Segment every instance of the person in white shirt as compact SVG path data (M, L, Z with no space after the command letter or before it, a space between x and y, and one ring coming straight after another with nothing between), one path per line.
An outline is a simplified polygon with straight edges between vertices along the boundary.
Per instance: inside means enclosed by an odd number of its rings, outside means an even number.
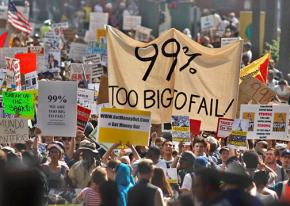
M274 91L276 92L278 96L282 101L287 102L289 98L290 94L290 88L287 81L285 80L280 80L277 86L274 87Z

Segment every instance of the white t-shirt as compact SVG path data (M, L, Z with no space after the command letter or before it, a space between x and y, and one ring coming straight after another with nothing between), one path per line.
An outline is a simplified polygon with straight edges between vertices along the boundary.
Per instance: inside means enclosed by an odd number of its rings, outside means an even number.
M166 170L167 168L166 162L162 159L160 159L157 164L154 165L159 168L164 169Z
M193 180L192 179L192 175L194 178L194 174L191 175L189 172L188 174L186 174L183 180L182 184L181 189L185 189L189 191L191 191L192 187Z

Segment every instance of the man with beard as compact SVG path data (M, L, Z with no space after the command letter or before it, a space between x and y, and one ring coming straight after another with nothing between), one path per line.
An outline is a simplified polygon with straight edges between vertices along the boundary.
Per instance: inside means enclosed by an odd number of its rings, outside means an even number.
M71 168L69 172L69 177L71 180L73 187L78 188L83 188L87 186L90 180L90 175L92 172L97 166L94 157L99 153L96 149L96 145L88 140L84 140L80 142L79 152L80 156L80 160L74 164Z

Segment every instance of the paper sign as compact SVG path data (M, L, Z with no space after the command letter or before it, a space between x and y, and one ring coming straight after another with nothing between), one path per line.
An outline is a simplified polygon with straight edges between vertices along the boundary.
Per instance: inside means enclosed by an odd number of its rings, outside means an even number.
M229 44L240 40L242 38L238 37L234 37L230 38L221 38L221 47L223 47Z
M36 62L37 72L40 73L45 71L45 60L44 51L44 47L40 46L34 46L32 47L28 47L28 53L35 53L36 55Z
M36 71L35 71L33 72L32 72L25 74L25 89L28 90L34 89L38 89L38 75Z
M4 67L6 66L6 62L5 58L7 57L14 58L15 54L23 53L27 53L27 47L14 47L12 48L4 47L0 49L0 67Z
M182 142L180 141L188 142L191 140L190 137L190 126L189 117L187 116L172 116L171 124L172 126L172 139L173 141Z
M108 23L109 15L108 13L95 12L91 12L90 15L90 21L89 30L95 30L101 28L99 29L103 29L105 25L109 24Z
M232 149L237 149L246 150L248 149L247 144L247 131L249 122L248 120L240 119L235 119L233 122L232 127L232 131L227 140L227 146Z
M15 82L16 90L17 91L21 91L21 78L20 69L19 60L14 58L6 57L6 66L7 64L6 69L8 71L13 71L14 75L14 77L12 81L14 84Z
M74 81L86 81L91 82L91 78L92 74L91 74L92 72L90 67L86 67L82 65L84 64L78 63L71 63L70 68L70 79ZM85 73L86 79L84 79L84 71Z
M33 95L28 93L22 92L4 92L2 93L3 97L4 112L8 114L21 115L28 116L33 118L34 114L34 99Z
M73 59L75 61L80 62L84 59L82 58L87 55L87 50L88 46L86 44L78 43L73 42L72 44L71 42L69 54L69 58Z
M145 27L141 26L137 26L136 28L135 39L140 41L147 42L150 40L151 33L152 29Z
M68 28L69 26L68 22L64 22L60 23L56 23L52 24L52 29L53 33L57 36L63 36L64 32L64 30Z
M84 131L85 128L90 116L91 110L86 108L79 105L77 105L77 129L82 130L80 131Z
M96 32L96 38L97 42L106 42L107 40L106 41L107 34L106 29L97 29Z
M190 131L192 135L199 135L201 131L200 132L201 125L201 121L199 120L190 119Z
M29 139L28 122L27 120L18 118L10 118L12 119L1 118L0 121L0 143L5 144L10 143L24 143Z
M111 108L101 108L101 109L98 121L98 142L116 143L120 142L125 145L125 144L129 143L133 145L147 146L149 144L150 128L151 127L150 112L146 111L134 110L119 109Z
M233 119L221 118L218 119L217 133L217 137L221 137L223 138L227 137L231 134L233 121L234 121Z
M101 59L100 55L89 55L91 56L87 56L83 58L84 65L88 68L90 68L90 69L92 73L92 80L94 83L94 79L99 77L103 75L104 71L103 72L103 68L101 64Z
M6 6L0 6L0 19L7 20L7 15L8 7Z
M42 135L47 136L56 136L75 137L76 133L77 121L77 82L69 81L53 81L47 82L41 81L39 82L38 113L37 119L38 121L38 127L42 130Z
M84 89L78 88L77 95L77 104L80 104L78 105L88 108L92 109L91 108L91 106L95 103L94 99L95 93L95 91L87 89Z
M248 139L273 139L280 140L289 141L289 137L287 137L288 131L288 127L287 129L289 118L289 105L241 105L240 118L249 120L249 124L247 136Z
M17 59L19 59L20 67L20 73L22 74L26 74L32 72L36 70L36 54L34 53L23 53L21 54L16 54L15 57Z
M214 16L212 15L208 15L210 16L205 16L200 18L201 24L201 31L207 31L213 28L214 26Z
M44 42L45 48L45 71L51 72L51 73L60 71L61 56L60 47L60 38L56 36L51 32L52 33L46 33Z
M123 30L133 30L137 28L137 26L140 26L141 24L141 16L136 16L127 15L123 16Z

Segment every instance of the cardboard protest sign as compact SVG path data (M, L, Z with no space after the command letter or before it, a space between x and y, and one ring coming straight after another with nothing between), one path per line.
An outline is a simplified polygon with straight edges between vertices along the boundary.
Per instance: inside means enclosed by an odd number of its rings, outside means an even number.
M133 145L147 146L149 143L150 129L151 123L150 116L150 112L146 111L134 110L129 110L110 108L101 108L99 117L98 122L98 132L97 136L100 143L106 142L111 143L116 143L120 142L125 145L125 144L129 143Z
M52 33L53 31L54 35L59 36L63 36L64 32L65 29L69 28L69 26L68 22L62 22L60 23L56 23L52 24Z
M33 118L35 110L34 109L34 98L32 94L30 94L23 92L3 92L2 95L4 108L4 112L8 114L21 115L27 116Z
M76 37L76 31L72 30L74 29L69 28L67 30L66 28L63 32L64 39L65 39L70 42L72 42Z
M37 119L38 121L38 127L42 130L42 135L47 136L56 136L75 137L76 133L77 121L77 82L71 81L53 81L47 82L41 81L39 82L38 113Z
M98 104L107 103L109 102L109 94L108 81L108 77L106 76L101 76L100 85L97 101Z
M212 15L207 15L209 16L204 16L200 18L201 27L201 31L207 31L214 28L214 16Z
M95 91L93 90L78 88L77 93L77 104L79 104L79 105L87 108L91 108L94 103L95 103L94 98L95 100Z
M96 12L91 12L90 15L90 19L89 30L95 30L100 28L103 29L105 25L109 24L108 23L109 18L109 14L108 13Z
M36 64L37 72L40 73L45 71L45 60L44 51L44 47L40 46L34 46L32 47L28 47L28 53L32 53L36 54Z
M77 129L82 130L80 131L84 131L85 128L90 116L91 112L91 110L86 108L79 105L77 105Z
M200 120L190 119L190 133L193 135L199 135L201 131L200 129L201 127L201 122Z
M69 53L69 58L70 58L77 62L81 62L83 59L83 57L87 55L87 50L88 46L86 44L78 43L73 42L72 44L71 42Z
M240 119L235 119L233 122L232 127L232 131L227 140L227 146L232 149L237 149L246 150L248 149L247 140L247 134L248 124L248 120Z
M133 30L137 28L137 27L141 25L141 21L142 17L140 16L136 16L126 15L124 16L123 17L123 30Z
M20 61L20 73L22 74L26 74L32 72L36 70L36 54L34 53L24 53L20 54L16 54L15 57L17 59Z
M241 38L239 37L234 37L230 38L221 38L221 47L223 47L231 43L241 40Z
M91 82L92 75L92 71L90 67L85 67L83 64L79 63L71 63L70 68L70 79L74 81L86 81ZM85 80L84 77L84 72L85 74Z
M25 90L38 89L38 75L36 71L35 71L33 72L32 72L25 74Z
M29 138L28 121L24 119L16 118L10 118L8 119L4 118L0 118L0 143L5 144L10 143L25 143Z
M227 137L231 134L232 128L232 127L234 120L232 119L223 118L219 118L218 120L217 131L217 137L221 137L223 138Z
M133 108L152 112L152 121L156 124L164 122L170 122L171 116L175 115L186 116L203 122L201 129L209 131L216 131L217 122L219 117L230 118L235 118L237 102L240 62L242 45L242 41L236 42L224 48L218 48L214 50L204 47L188 38L180 32L174 29L165 32L157 39L149 43L140 42L132 39L116 29L108 26L108 55L111 57L108 59L109 87L109 92L110 104L118 108ZM217 81L217 74L222 74Z
M249 124L247 136L248 139L272 139L288 141L290 137L287 137L288 133L288 127L287 129L289 118L289 105L241 105L240 118L249 120Z
M172 116L171 122L172 128L171 132L172 134L172 139L173 141L182 142L180 141L186 142L190 142L190 128L189 117L187 116Z

